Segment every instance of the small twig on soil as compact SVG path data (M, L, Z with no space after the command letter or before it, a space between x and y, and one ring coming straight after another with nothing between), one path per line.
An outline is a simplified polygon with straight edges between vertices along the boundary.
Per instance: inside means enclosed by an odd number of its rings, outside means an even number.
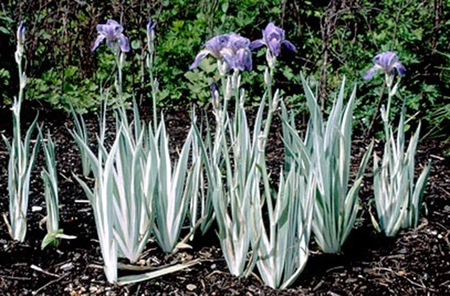
M432 154L430 154L430 157L433 158L437 159L441 161L445 160L445 158L443 157Z
M102 265L94 264L89 264L88 267L90 268L103 269L104 267Z
M200 279L200 282L202 286L203 290L206 290L206 286L204 280L202 279Z
M383 256L383 259L403 259L401 260L405 259L405 255L401 254L395 254L393 255Z
M423 283L424 282L418 283L413 281L404 275L399 272L397 272L389 268L381 267L375 267L374 270L381 270L388 271L400 277L405 279L412 284L425 290L434 291L433 289L429 288L426 287Z
M149 249L144 251L140 256L139 258L141 258L141 259L145 257L150 253L157 249L158 248L149 248ZM153 242L153 240L151 239L148 240Z
M1 278L12 280L21 280L28 281L32 280L32 278L22 277L10 276L4 275L0 275Z
M226 272L221 271L217 270L212 272L204 277L207 279L209 279L212 275L217 274L226 274Z
M327 270L326 269L326 273L328 273L332 271L339 270L337 269L342 269L345 267L343 266L335 266L337 267L333 267Z
M119 270L138 271L152 271L161 270L172 266L175 264L168 264L160 266L142 266L127 264L122 263L118 263L118 268ZM203 260L198 259L200 263Z
M173 254L177 253L181 248L188 248L192 249L192 247L186 243L196 230L206 218L206 216L204 216L200 218L191 230L176 246L172 253Z
M139 295L139 293L141 288L141 284L139 284L137 289L135 295Z
M429 223L428 219L424 218L423 218L421 223L417 228L412 230L414 233L417 233L428 226L429 224Z
M438 223L437 224L439 225L445 229L446 229L446 233L444 237L443 235L443 238L447 244L447 246L450 250L450 243L449 239L450 231L445 228L444 227L444 226Z
M313 287L312 291L316 291L323 285L324 281L322 279L318 284Z
M71 177L64 176L66 175L62 173L59 174L63 177L63 179L66 181L72 183L74 183Z
M90 203L89 200L85 199L87 200L75 200L75 203Z
M74 266L72 260L67 260L54 265L53 267L55 268L55 266L58 270L60 269L64 271L67 271L73 268Z
M450 196L450 192L447 191L441 187L439 187L437 188L444 192L447 196Z
M37 271L41 272L45 274L53 277L59 278L62 276L48 272L37 266L33 264L29 267Z
M258 277L258 275L256 273L252 272L251 275L262 285L260 286L264 286L265 283L264 283L260 277Z
M68 273L56 279L49 282L35 291L32 292L33 295L36 295L42 290L48 286L61 280L66 277L66 276L70 274Z

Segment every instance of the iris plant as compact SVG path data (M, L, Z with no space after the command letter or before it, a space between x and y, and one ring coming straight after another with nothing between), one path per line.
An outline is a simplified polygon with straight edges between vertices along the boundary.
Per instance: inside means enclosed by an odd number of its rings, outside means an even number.
M201 138L201 134L197 129L198 142L201 146L205 173L207 177L206 198L212 203L218 228L218 234L223 254L230 272L233 276L240 276L244 274L247 266L248 271L252 270L254 263L247 263L247 256L249 252L251 241L251 229L248 216L250 212L252 193L259 188L259 176L256 164L256 155L259 151L256 143L258 134L262 124L262 112L259 112L254 125L254 134L251 138L250 126L246 118L244 104L244 92L239 92L240 86L238 72L234 72L231 77L227 77L223 101L228 102L234 95L235 101L235 116L231 119L226 109L226 104L219 104L220 96L218 89L213 85L212 93L215 107L216 129L213 138L209 129L205 141ZM263 110L263 103L259 110Z
M372 221L375 227L378 231L382 231L388 236L395 236L400 228L417 227L422 204L423 196L430 170L430 164L426 165L414 184L415 166L415 155L420 133L420 123L415 133L412 134L408 145L406 147L405 138L405 108L403 105L396 134L395 136L392 125L387 119L387 113L383 105L381 111L384 123L385 135L385 141L383 153L381 160L374 152L374 193L376 208L378 215L378 223L372 215Z
M9 153L8 178L8 187L10 203L9 204L9 222L4 215L8 231L13 239L23 242L25 238L27 229L27 211L28 205L30 177L34 166L40 141L39 135L36 140L36 144L32 145L32 135L37 123L37 116L26 132L24 140L22 137L22 131L20 118L21 108L25 93L25 89L27 82L27 78L22 69L24 53L25 33L25 24L21 22L17 31L17 49L15 53L15 59L18 66L20 84L18 98L15 97L12 108L13 114L13 138L11 142L6 137L2 135Z
M230 272L235 276L248 275L256 265L264 283L274 288L287 287L293 283L305 266L309 254L308 245L312 229L319 247L325 252L338 252L352 229L358 212L358 193L372 144L363 158L353 184L349 187L353 111L356 98L356 87L351 93L348 103L344 104L345 84L344 80L326 121L323 117L315 95L302 74L301 79L311 117L304 141L298 134L294 125L294 117L289 118L278 89L272 90L276 60L283 44L289 51L296 51L295 46L285 38L285 31L270 22L262 32L262 38L252 41L233 32L216 36L207 41L188 69L195 69L208 54L218 59L218 69L221 75L223 104L218 84L212 83L212 96L216 126L214 137L208 128L205 142L195 124L195 119L175 165L172 156L163 116L158 124L156 116L156 99L158 84L152 73L154 57L155 23L151 18L146 27L148 52L146 61L152 85L154 121L153 130L141 123L137 105L134 103L134 121L129 124L123 102L116 120L116 133L112 145L105 144L106 116L103 112L96 156L89 142L83 120L75 116L76 131L71 132L85 157L84 172L86 177L92 169L96 186L92 188L75 174L92 205L107 279L111 283L125 284L151 278L185 268L199 262L193 261L144 274L118 277L118 257L126 257L132 262L138 261L152 233L164 252L174 252L185 245L179 239L189 209L191 221L190 238L201 223L203 232L216 220L221 247ZM373 59L374 65L363 77L370 80L378 70L384 71L389 94L387 108L381 108L386 140L383 157L374 159L374 192L379 221L375 226L389 236L393 235L402 227L417 226L422 197L430 168L426 167L414 184L414 157L420 129L414 134L405 153L404 128L405 116L403 107L396 137L389 120L391 100L399 85L391 86L396 71L402 77L407 70L393 51L377 54ZM10 195L10 222L6 221L11 237L21 241L25 239L29 183L39 141L31 148L31 136L37 120L30 126L22 142L20 123L20 111L27 79L22 70L25 30L22 22L18 29L16 59L19 68L20 86L18 99L14 98L14 134L12 143L5 139L10 154L8 187ZM249 124L244 106L246 99L245 91L240 86L240 71L252 69L251 49L266 47L267 66L264 73L265 92L253 125ZM53 140L49 136L44 148L47 167L42 174L46 187L46 201L48 205L48 234L42 246L64 238L58 224L57 174ZM277 192L272 186L266 162L266 145L269 140L272 117L281 102L285 157ZM99 34L92 48L94 52L104 39L113 51L118 69L116 83L120 100L122 96L122 71L125 53L130 50L129 40L123 33L123 26L114 20L96 26ZM228 113L227 105L234 98L235 113ZM225 73L232 68L234 73Z
M310 234L315 188L312 184L312 173L300 167L301 161L291 160L290 171L282 172L277 192L271 185L270 174L266 164L266 147L270 134L270 127L273 115L281 101L279 90L272 91L275 60L268 48L268 54L272 61L264 72L266 91L261 101L255 120L251 125L247 119L245 104L246 98L245 91L240 86L241 77L237 67L233 73L221 72L220 63L218 68L222 79L222 100L218 85L213 82L211 91L216 123L214 138L208 128L205 142L200 138L202 133L197 130L198 141L201 145L204 167L207 178L206 195L208 200L212 201L215 217L218 227L218 234L224 257L231 274L238 276L248 276L256 265L264 283L274 288L285 288L294 282L304 268L308 255L308 246ZM206 49L199 53L193 66L197 66L200 60L209 54L225 60L233 69L231 53L238 53L234 62L242 61L239 50L248 46L248 41L232 33L228 35L216 37L207 42ZM228 112L227 103L234 100L235 108L233 113Z
M82 124L77 124L77 131L72 133L83 154L89 158L90 168L95 179L95 187L91 189L85 181L75 175L85 192L93 208L106 277L110 283L126 284L152 278L182 269L197 263L196 261L179 264L147 273L137 275L118 277L118 257L125 257L135 263L140 257L152 232L165 251L173 251L176 247L189 205L189 196L194 195L199 187L194 184L201 169L187 165L191 158L190 149L192 142L189 137L184 146L178 163L172 167L167 132L162 118L159 127L155 124L155 132L141 122L137 105L134 101L133 108L133 121L129 122L123 102L116 116L116 131L113 138L114 142L112 146L106 144L106 103L101 117L100 132L98 136L97 156L84 136ZM118 70L116 86L121 97L121 72L125 53L129 48L128 40L122 33L123 28L116 21L110 21L105 25L96 26L100 34L93 49L106 37L109 46L113 48ZM151 74L153 61L154 23L151 19L147 26L147 32L149 51L147 62L152 80L152 96L156 97L157 83Z
M418 223L420 210L422 205L422 199L429 173L430 165L425 167L419 177L414 184L415 160L415 153L419 138L420 124L410 140L406 149L405 141L405 110L404 103L401 111L400 118L396 134L394 132L390 118L390 108L392 99L397 93L399 81L392 87L395 70L402 76L406 73L406 69L394 52L383 52L374 57L374 65L366 74L364 78L368 79L372 78L375 72L380 69L385 73L385 82L381 92L379 106L384 92L384 86L388 86L388 96L387 107L381 105L381 115L384 127L384 133L385 141L383 154L381 160L374 152L374 190L375 202L378 215L378 223L372 215L372 221L376 229L383 232L388 236L395 236L400 228L416 227Z

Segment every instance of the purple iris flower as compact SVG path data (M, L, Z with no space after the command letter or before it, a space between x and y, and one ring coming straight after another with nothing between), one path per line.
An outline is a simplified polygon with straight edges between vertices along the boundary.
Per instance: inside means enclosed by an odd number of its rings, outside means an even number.
M107 45L117 50L120 47L121 52L128 52L130 49L129 40L123 33L123 26L114 20L108 20L106 24L100 24L96 27L99 34L93 46L92 51L94 51L104 39L106 39Z
M402 76L406 73L406 69L403 64L399 62L399 57L393 52L389 51L387 52L383 52L377 55L373 58L374 66L368 70L364 77L367 80L372 78L377 70L381 69L385 73L389 75L394 75L394 69L396 69L398 73Z
M216 36L212 38L205 43L205 48L198 53L194 61L189 68L191 70L197 67L204 58L209 54L219 59L224 59L229 64L230 68L235 69L244 70L246 69L251 70L252 66L251 52L249 48L250 40L235 33L230 33Z
M270 22L262 32L264 38L253 41L250 45L250 49L255 49L265 45L267 46L272 54L277 57L280 53L282 44L286 46L286 48L292 51L296 51L295 46L289 41L285 39L285 31L274 24L274 23Z
M242 71L247 69L248 70L252 70L252 63L251 52L249 47L250 43L250 40L235 33L230 33L229 36L228 43L226 47L222 49L221 54L230 66L230 68L234 69L238 69Z
M220 59L221 57L221 50L226 46L227 46L229 38L228 34L222 34L224 35L219 35L212 38L205 43L205 49L201 50L197 55L194 61L190 66L189 69L191 70L197 67L204 58L209 54L210 54L216 58Z

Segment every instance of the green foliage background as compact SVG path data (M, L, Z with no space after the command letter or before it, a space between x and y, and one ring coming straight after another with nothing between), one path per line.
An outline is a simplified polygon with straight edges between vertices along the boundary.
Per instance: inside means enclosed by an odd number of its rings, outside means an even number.
M366 129L374 112L383 80L380 74L368 82L362 80L363 73L371 67L373 56L382 51L394 50L407 68L407 73L401 84L400 95L406 99L409 115L423 120L430 135L448 137L450 110L449 104L450 66L450 0L391 0L381 1L359 0L335 1L239 0L166 0L144 1L133 0L93 1L26 1L8 0L0 6L0 95L4 103L10 102L16 92L18 82L14 60L15 42L15 30L20 20L25 20L27 27L27 57L26 72L30 82L26 99L49 103L55 108L67 108L69 102L81 110L93 110L99 106L100 94L112 85L114 73L112 56L103 43L94 54L90 49L97 35L95 25L113 18L124 25L126 34L132 42L132 50L127 57L127 64L124 70L126 92L137 97L142 104L150 104L150 88L144 66L145 44L145 26L150 16L157 22L155 73L160 85L159 105L202 104L209 100L209 85L215 74L215 60L207 59L198 70L188 71L189 66L205 41L215 35L234 31L253 40L260 38L262 30L270 20L285 29L288 39L297 46L297 53L282 51L281 68L276 76L277 83L284 91L285 101L303 111L304 100L299 83L300 71L304 71L316 85L324 110L328 109L342 75L358 84L358 99L355 117L361 129ZM265 59L262 50L254 54L255 70L244 74L244 86L256 103L262 94L260 86ZM395 106L402 104L399 99Z

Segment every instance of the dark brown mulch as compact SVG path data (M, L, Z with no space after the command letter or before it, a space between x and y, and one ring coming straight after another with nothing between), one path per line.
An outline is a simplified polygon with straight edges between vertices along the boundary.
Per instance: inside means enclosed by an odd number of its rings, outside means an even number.
M67 234L77 235L78 239L62 241L59 247L40 250L40 244L46 230L38 225L45 213L42 182L39 175L43 162L40 156L32 179L27 239L24 243L13 242L8 235L4 221L0 220L0 295L318 295L450 295L450 182L449 163L442 153L440 143L435 141L424 141L419 148L417 166L430 159L434 162L425 195L427 212L416 230L403 231L395 238L387 238L375 232L370 221L368 202L372 196L371 189L371 177L369 172L361 191L363 207L356 227L339 255L326 255L319 252L315 244L311 242L311 255L305 270L291 289L276 291L264 286L256 275L240 279L229 275L214 232L194 240L192 250L184 250L176 254L163 254L154 242L149 242L148 251L139 263L144 266L156 266L200 258L200 264L186 270L145 282L119 287L107 283L102 268L102 261L92 213L89 205L80 201L86 200L84 193L74 179L71 173L80 173L80 163L76 146L65 126L72 126L71 120L62 112L41 112L39 118L45 129L50 129L57 143L58 170L60 174L61 224ZM173 145L181 145L189 125L189 112L185 109L171 109L166 111L165 116ZM4 143L0 142L0 212L8 213L7 174L7 163L8 157ZM282 161L281 141L271 141L268 153L272 167L277 167ZM9 137L11 133L11 118L8 110L1 110L0 131ZM366 142L362 139L355 142L355 164ZM89 129L96 131L96 117L87 115ZM34 118L35 112L24 110L23 120L28 123ZM279 131L279 121L275 121L273 132ZM41 206L42 210L32 211L32 206ZM151 112L144 110L144 117Z

